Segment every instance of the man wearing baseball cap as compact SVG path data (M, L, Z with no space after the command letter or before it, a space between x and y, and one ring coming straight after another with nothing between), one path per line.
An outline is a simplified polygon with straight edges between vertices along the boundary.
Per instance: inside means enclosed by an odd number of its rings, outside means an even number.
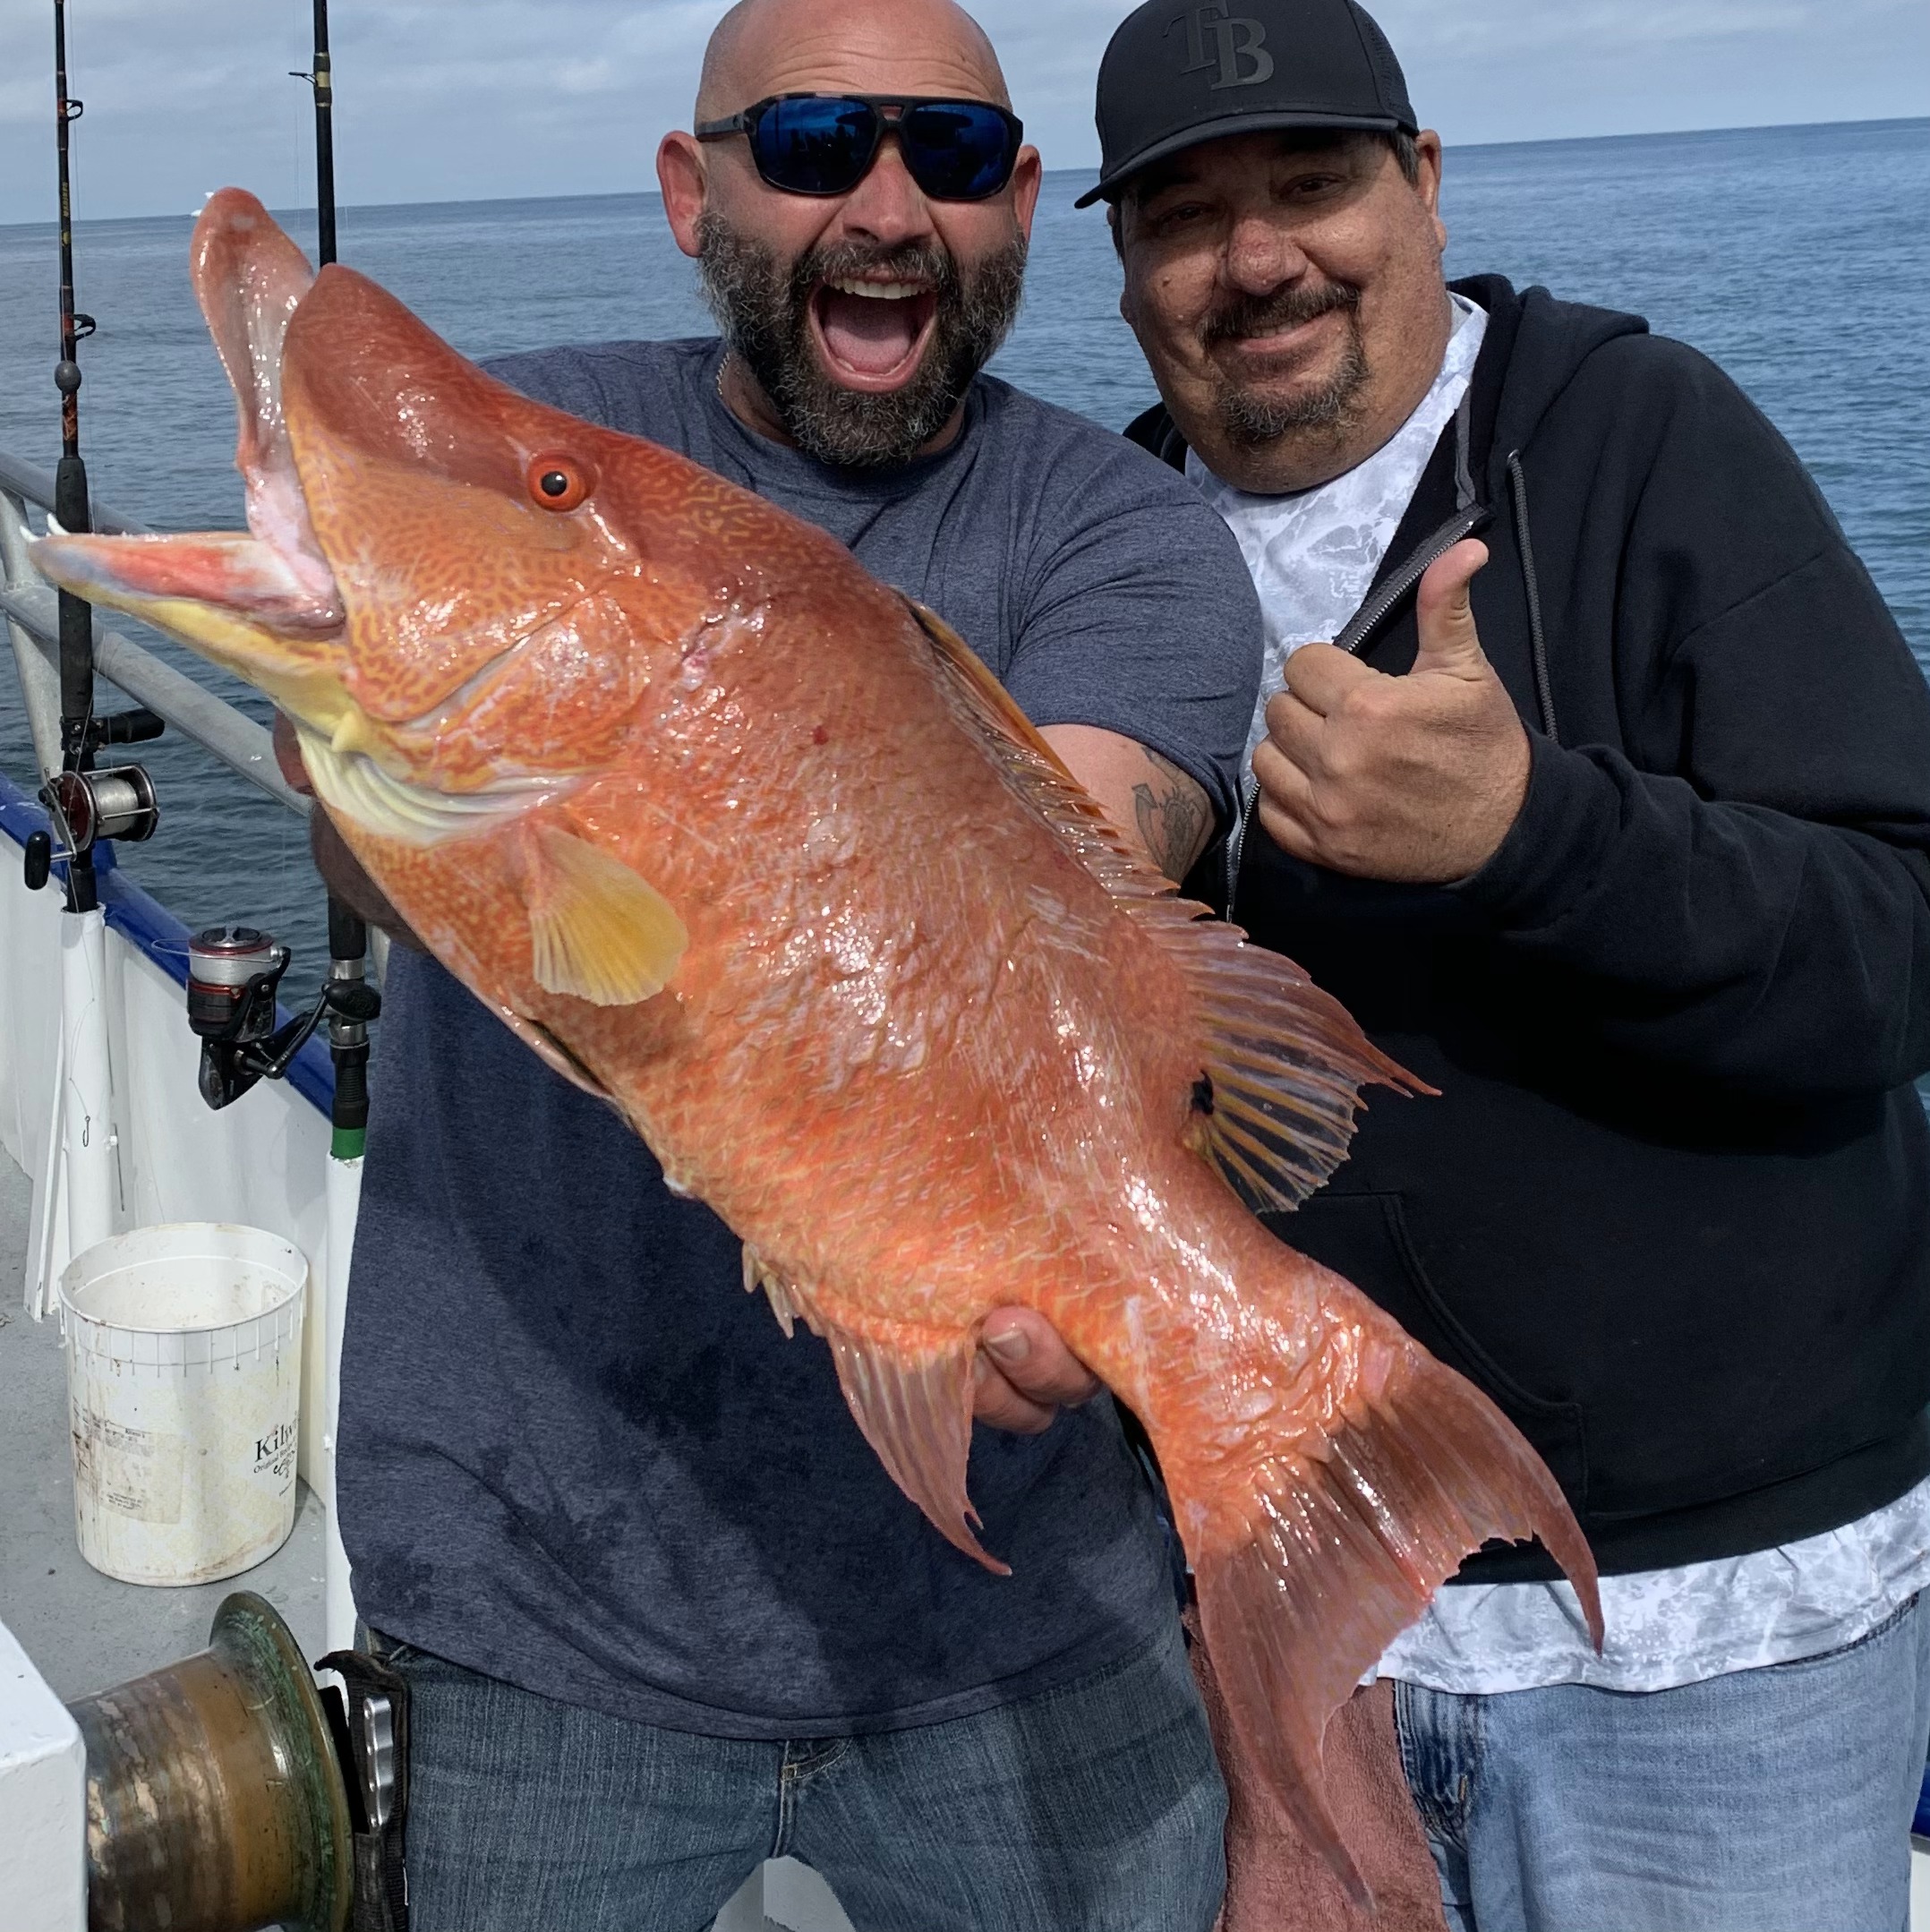
M1132 13L1114 35L1098 80L1101 182L1125 270L1123 304L1164 398L1129 433L1188 474L1236 534L1266 611L1268 653L1242 820L1211 866L1235 920L1304 966L1441 1098L1374 1105L1339 1175L1279 1231L1371 1295L1511 1415L1559 1476L1602 1568L1608 1645L1593 1653L1569 1590L1536 1549L1482 1552L1387 1654L1401 1758L1456 1928L1772 1928L1870 1932L1908 1918L1908 1831L1930 1726L1930 1137L1913 1087L1930 1049L1930 697L1889 612L1796 457L1719 369L1639 321L1488 276L1443 282L1439 139L1420 128L1387 38L1353 0L1166 0Z

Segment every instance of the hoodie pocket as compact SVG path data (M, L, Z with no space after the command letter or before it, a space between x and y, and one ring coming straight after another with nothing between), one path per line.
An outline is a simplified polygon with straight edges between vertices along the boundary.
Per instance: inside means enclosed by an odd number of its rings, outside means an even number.
M1263 1216L1267 1227L1285 1244L1344 1277L1392 1316L1416 1341L1487 1394L1543 1458L1579 1516L1586 1509L1587 1463L1581 1405L1532 1389L1500 1365L1436 1288L1410 1235L1399 1193L1319 1193L1303 1202L1296 1213Z

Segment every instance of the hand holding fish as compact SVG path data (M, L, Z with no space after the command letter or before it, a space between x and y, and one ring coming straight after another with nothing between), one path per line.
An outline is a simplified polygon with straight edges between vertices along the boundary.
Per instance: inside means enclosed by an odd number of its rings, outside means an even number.
M974 1365L974 1417L978 1421L1022 1434L1040 1433L1049 1426L1061 1407L1076 1406L1100 1393L1101 1382L1082 1365L1047 1320L1031 1309L1014 1307L994 1311L985 1321Z
M1417 591L1420 652L1405 677L1387 676L1328 644L1306 645L1288 660L1288 688L1267 705L1269 737L1254 752L1260 820L1277 845L1297 858L1356 876L1413 883L1445 883L1466 877L1493 858L1519 812L1528 784L1531 749L1513 702L1482 652L1471 610L1469 586L1489 553L1471 539L1456 545L1429 568Z

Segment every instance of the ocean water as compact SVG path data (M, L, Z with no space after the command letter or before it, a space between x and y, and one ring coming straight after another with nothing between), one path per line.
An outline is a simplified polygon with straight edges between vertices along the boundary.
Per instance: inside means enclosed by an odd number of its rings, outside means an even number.
M1719 360L1786 434L1812 470L1892 605L1919 661L1930 671L1930 119L1453 150L1443 192L1451 273L1494 270L1570 297L1635 311ZM343 209L340 257L383 283L470 355L565 342L705 333L706 318L653 195ZM76 295L100 329L83 347L82 438L97 498L160 529L239 526L241 489L232 470L233 404L187 286L188 218L76 224ZM152 843L126 851L126 868L192 924L244 917L294 940L299 987L322 956L321 900L298 821L186 743L168 739L142 750L160 790L164 821ZM994 367L1014 382L1114 427L1155 399L1135 344L1115 312L1120 278L1101 213L1072 206L1092 175L1062 171L1046 180L1021 322ZM58 452L56 237L50 225L0 228L0 448L50 470ZM13 679L0 674L0 770L30 783L31 758ZM261 702L162 641L159 647L195 675L265 718ZM295 214L287 225L312 246L312 215Z

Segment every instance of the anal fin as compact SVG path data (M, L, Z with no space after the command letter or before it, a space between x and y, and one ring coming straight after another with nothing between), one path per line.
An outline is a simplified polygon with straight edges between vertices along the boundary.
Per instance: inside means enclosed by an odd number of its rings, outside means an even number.
M966 1477L972 1425L974 1335L895 1324L888 1336L861 1335L827 1322L819 1329L833 1352L842 1391L857 1423L896 1483L952 1545L997 1575L1010 1575L1010 1568L986 1552L973 1533L979 1521L969 1498Z
M830 1346L842 1392L858 1426L894 1483L952 1544L997 1575L1010 1575L1010 1568L986 1552L973 1533L980 1522L968 1494L967 1472L973 1422L976 1333L912 1323L875 1323L860 1329L825 1310L812 1289L788 1278L747 1241L741 1246L745 1291L762 1287L788 1339L798 1317Z

